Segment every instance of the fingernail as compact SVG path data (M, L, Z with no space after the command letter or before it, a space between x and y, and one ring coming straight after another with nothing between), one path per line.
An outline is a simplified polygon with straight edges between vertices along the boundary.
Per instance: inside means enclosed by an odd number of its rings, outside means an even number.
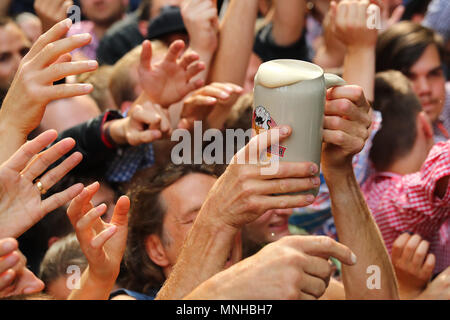
M82 34L80 34L76 35L77 38L82 41L86 40L91 38L90 34L86 33Z
M315 199L316 198L312 195L308 195L306 198L306 201L309 203L313 203Z
M93 60L89 60L91 61L88 61L87 65L92 68L97 67L98 64L97 61Z
M217 99L213 97L208 97L207 100L207 102L212 103L216 103L217 101Z
M351 260L353 264L356 264L357 260L357 259L356 255L352 252L351 256Z
M229 98L230 95L228 93L222 92L221 91L220 96L221 98L225 99Z
M105 211L103 210L107 207L105 203L103 203L96 207L97 212L100 212Z
M93 88L91 84L84 84L80 85L82 86L82 91L85 92L90 92L92 89Z
M72 20L69 18L67 18L64 22L64 23L68 29L69 28L72 26Z
M285 126L282 126L280 129L280 133L283 135L287 135L289 132L289 128Z
M312 178L312 181L314 186L319 186L320 184L320 178L316 177Z
M316 174L318 171L318 167L315 165L311 165L310 170L311 174Z
M8 241L4 243L2 247L4 251L10 252L11 251L15 249L15 245L14 242L10 241Z

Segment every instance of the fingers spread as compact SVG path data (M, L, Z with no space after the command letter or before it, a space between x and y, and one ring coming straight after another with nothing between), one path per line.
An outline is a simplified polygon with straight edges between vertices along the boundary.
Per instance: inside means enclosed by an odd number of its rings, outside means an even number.
M60 180L69 172L81 162L83 157L80 152L75 152L66 159L59 165L55 168L51 170L43 176L40 180L42 184L47 190L54 186Z
M92 37L88 33L84 34L80 34L76 35L66 38L47 44L43 50L35 56L33 63L38 68L44 68L54 63L62 55L68 53L89 43Z
M68 62L56 63L52 65L42 73L42 81L46 83L51 83L72 75L76 75L81 74L87 72L92 72L98 68L98 63L94 60L90 61L82 61Z
M83 186L81 183L72 186L61 192L53 195L43 201L42 201L41 205L43 213L46 214L64 205L70 201L78 195L83 191Z
M116 233L117 229L118 228L114 225L106 229L101 232L91 240L90 245L95 249L97 249L102 248L106 241L107 241Z
M31 181L39 176L51 165L72 149L75 145L75 141L71 138L67 138L57 143L45 151L37 155L27 166L21 173L25 178Z
M58 135L55 130L47 130L34 139L28 142L21 146L17 152L4 164L12 170L19 172L23 170L28 162L39 152L56 139Z
M39 38L33 46L30 51L27 55L27 59L33 59L37 54L43 50L45 46L65 36L69 30L72 25L72 21L68 18L56 24L48 31L39 37Z
M170 62L168 63L176 62L178 58L181 54L184 48L185 48L185 44L182 40L179 40L175 41L171 44L165 57L164 62Z
M89 94L93 89L92 84L81 84L75 83L77 84L63 84L47 87L42 90L42 94L46 96L50 100L57 100L67 98Z

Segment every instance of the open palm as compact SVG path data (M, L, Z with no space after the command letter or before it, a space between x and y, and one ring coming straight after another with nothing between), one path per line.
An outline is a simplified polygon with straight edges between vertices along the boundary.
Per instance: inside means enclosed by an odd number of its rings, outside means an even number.
M185 53L180 59L180 55L185 47L184 41L178 40L171 44L166 55L162 61L151 66L152 53L152 49L150 41L144 41L142 48L141 59L139 69L140 84L146 94L151 101L160 105L165 108L181 100L190 92L199 88L203 85L204 81L200 79L194 81L192 78L206 68L204 63L198 61L199 57L195 52Z
M13 156L0 166L0 237L18 237L50 212L61 206L72 199L82 191L82 184L75 185L44 200L41 199L41 192L33 181L43 173L49 166L74 147L75 143L73 139L65 139L38 155L36 154L57 138L57 131L49 130L22 146ZM82 158L81 153L74 153L59 165L44 175L40 180L44 189L49 189L80 162Z
M90 274L99 280L107 282L111 281L115 281L120 269L120 265L126 246L128 219L128 212L130 204L129 199L125 196L121 197L117 202L114 211L111 223L104 222L101 217L106 211L106 205L102 204L95 208L90 201L95 193L99 190L100 184L96 182L83 190L71 203L67 211L68 216L75 229L82 250L88 261Z

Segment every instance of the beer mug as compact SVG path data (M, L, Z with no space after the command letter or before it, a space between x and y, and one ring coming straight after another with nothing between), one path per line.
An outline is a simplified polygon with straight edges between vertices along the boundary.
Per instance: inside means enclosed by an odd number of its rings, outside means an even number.
M252 127L258 134L265 130L282 125L289 125L292 129L292 135L278 145L271 146L264 155L262 160L298 162L314 162L320 168L324 111L325 104L326 90L331 87L346 84L343 79L335 75L326 73L318 65L299 60L280 59L266 62L260 66L255 77L254 97ZM303 193L317 195L319 187Z

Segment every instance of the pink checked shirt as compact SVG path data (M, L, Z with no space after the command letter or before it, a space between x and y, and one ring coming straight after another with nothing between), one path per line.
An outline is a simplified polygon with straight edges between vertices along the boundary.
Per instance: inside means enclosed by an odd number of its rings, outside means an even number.
M372 174L362 186L363 193L383 236L387 249L391 253L393 243L399 235L405 232L417 233L430 243L430 251L436 255L436 266L434 270L435 274L440 272L450 265L450 243L449 238L450 228L450 187L448 187L445 196L441 199L434 195L435 184L440 178L450 175L450 139L446 142L440 142L433 147L420 171L412 174L403 175L387 172L380 172Z

